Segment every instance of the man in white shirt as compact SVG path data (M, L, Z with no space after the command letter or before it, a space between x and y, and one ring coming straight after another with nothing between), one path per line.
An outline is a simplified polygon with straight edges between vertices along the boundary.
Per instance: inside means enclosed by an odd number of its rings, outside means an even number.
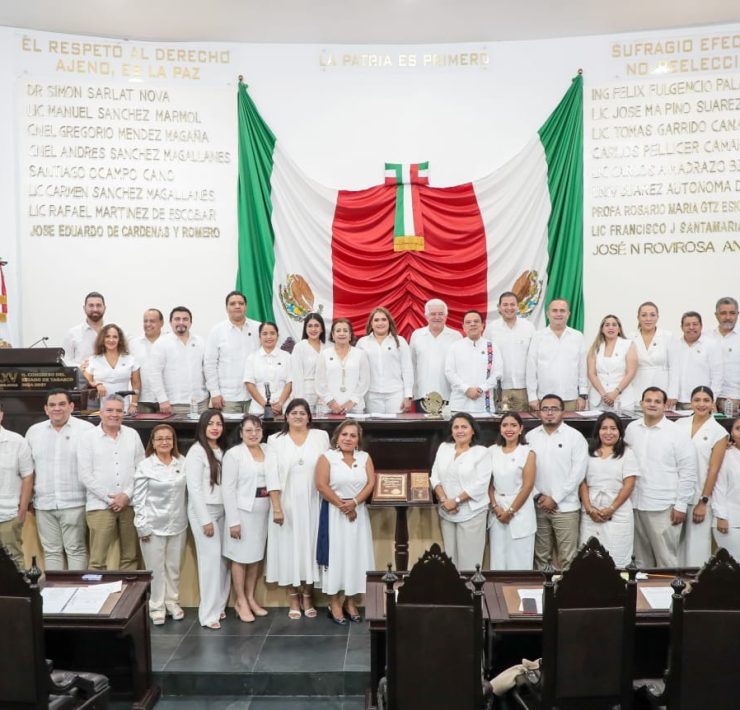
M696 386L709 386L716 395L721 390L723 379L722 352L716 341L702 334L702 317L698 312L688 311L682 315L681 324L683 336L670 344L668 352L669 379L667 409L690 409L691 393Z
M33 462L30 448L23 437L2 427L4 413L0 399L0 544L6 547L19 569L24 569L24 558L22 546L22 529L31 500L33 485Z
M129 348L140 367L141 389L138 402L138 413L151 413L159 411L159 406L157 402L152 380L152 353L153 347L161 335L164 321L162 312L154 307L145 311L143 317L143 335L136 336L129 338Z
M204 411L208 403L208 393L206 389L203 368L205 345L203 339L199 336L191 334L192 316L191 311L183 306L176 306L170 313L171 333L161 336L153 347L152 356L152 383L161 412L186 415L190 412L191 404L195 404L198 412Z
M84 299L83 308L85 315L85 320L80 324L69 329L63 340L63 347L65 352L64 361L69 366L75 366L79 368L78 383L81 388L86 388L88 385L82 373L86 367L88 359L92 355L96 338L102 327L106 308L104 297L98 292L93 291L87 294Z
M120 544L120 558L119 569L137 569L138 538L134 523L134 511L130 504L134 485L134 474L137 466L144 457L144 450L137 430L122 425L124 413L124 399L117 395L112 395L104 399L100 410L101 424L83 435L78 444L78 475L86 490L86 514L90 535L90 569L106 570L109 548L117 539Z
M586 366L586 351L582 333L567 326L570 310L567 300L557 298L552 300L547 309L549 326L536 332L531 340L528 352L526 375L529 406L534 411L538 411L541 398L546 393L555 393L564 400L564 411L585 410L588 396L588 386Z
M48 394L44 410L49 420L32 425L25 435L33 456L35 475L34 506L39 537L44 554L44 565L46 570L63 570L65 566L65 554L69 570L83 570L88 568L87 529L85 513L86 491L79 478L77 467L77 451L79 440L84 434L94 428L91 423L71 416L75 407L66 391L54 388Z
M463 315L463 327L466 337L453 343L448 350L445 363L445 375L451 387L449 404L452 411L462 411L470 413L491 413L495 412L494 399L494 392L497 382L503 375L501 356L493 342L483 337L483 316L478 310L470 310Z
M648 387L643 394L641 404L644 417L628 424L625 434L625 442L633 448L640 473L632 496L635 530L634 549L638 568L665 568L678 566L679 541L688 506L693 496L697 480L697 467L695 454L690 440L665 415L667 397L664 391L656 387Z
M519 411L528 411L529 407L527 391L526 372L527 356L530 342L535 332L534 326L528 320L518 317L518 300L516 294L509 291L501 294L498 303L498 310L501 317L488 325L486 333L498 346L502 355L504 375L502 383L503 404L510 410Z
M259 331L260 323L246 317L247 309L247 300L245 295L238 291L233 291L226 295L227 319L213 327L207 339L204 360L204 368L206 384L211 396L211 407L230 413L247 413L250 399L246 389L243 376L245 363L248 355L260 348Z
M410 343L411 354L414 370L414 396L417 413L423 411L421 404L424 397L431 392L438 392L445 402L449 401L450 387L444 373L446 356L451 345L461 339L461 335L455 330L447 327L448 308L446 303L439 299L431 299L425 305L425 314L428 325L414 331L411 336Z
M738 302L735 298L727 296L719 299L716 304L715 313L718 325L710 336L721 349L723 364L723 376L722 385L717 393L717 407L720 412L724 411L726 401L731 399L733 406L733 411L736 412L740 406L740 335L736 328L738 316Z
M564 403L561 397L555 394L546 393L541 399L539 410L543 424L527 433L527 441L536 455L537 467L534 498L536 506L537 526L535 537L534 564L536 569L542 569L551 562L559 569L567 568L577 553L581 505L578 494L579 486L585 477L588 463L588 445L582 434L562 422Z

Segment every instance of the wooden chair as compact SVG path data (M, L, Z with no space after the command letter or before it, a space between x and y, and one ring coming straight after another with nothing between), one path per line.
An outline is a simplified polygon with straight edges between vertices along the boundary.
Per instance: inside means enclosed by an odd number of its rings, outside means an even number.
M636 578L637 568L632 564L627 568L628 578L624 580L609 554L596 538L592 537L579 551L569 568L558 581L554 581L555 571L550 567L546 568L543 596L543 650L539 686L521 682L512 693L520 707L541 710L596 710L617 708L628 710L634 706L632 681L637 583Z
M41 572L33 561L32 572L25 574L19 571L6 549L0 545L0 648L0 710L46 709L61 710L85 708L90 710L107 708L109 691L107 679L97 674L54 671L45 658L42 603L38 582Z
M484 694L489 686L482 681L482 617L481 604L484 580L479 568L470 580L472 587L460 575L451 560L435 543L416 563L396 593L397 576L390 569L384 578L387 622L387 660L386 677L381 680L378 690L379 707L388 710L406 710L413 708L428 710L471 710L485 707Z
M738 665L738 646L740 642L740 566L725 549L721 547L700 572L695 582L688 589L686 582L678 576L671 584L674 590L671 617L671 636L668 664L663 689L658 682L638 688L638 699L641 706L664 707L670 710L736 710L740 705L740 669Z

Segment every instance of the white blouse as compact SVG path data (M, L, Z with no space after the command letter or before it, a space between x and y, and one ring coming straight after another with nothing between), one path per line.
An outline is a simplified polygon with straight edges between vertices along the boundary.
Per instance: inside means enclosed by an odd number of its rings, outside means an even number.
M716 528L716 519L721 518L728 521L730 527L740 528L740 450L734 446L727 450L719 472L716 484L712 494L711 501L712 508L715 518L714 525Z
M604 342L599 346L595 359L595 370L601 384L606 392L613 391L625 376L627 368L627 355L634 342L623 338L618 338L611 356L606 356ZM622 406L627 409L633 408L636 402L636 397L632 382L630 382L622 391L618 398ZM603 403L601 395L592 384L590 389L589 400L591 408L612 409Z
M487 508L489 502L488 491L492 470L491 460L487 448L479 445L473 446L455 458L455 444L446 442L439 446L432 469L430 479L433 489L440 484L449 498L455 498L464 491L470 498L459 505L457 513L449 513L440 507L439 516L451 522L465 522Z
M523 484L523 471L526 465L531 450L528 444L520 444L513 452L505 453L502 446L496 445L489 447L491 459L493 487L497 504L505 510L509 509L520 492ZM533 498L533 489L526 501L512 518L509 523L509 530L513 539L524 537L536 533L536 515Z
M186 504L186 481L184 461L183 457L175 458L168 464L164 463L153 453L138 464L134 478L134 488L132 502L135 514L134 524L140 537L151 535L170 536L182 533L187 527Z
M370 366L370 392L381 394L391 394L402 391L405 398L411 398L413 394L414 375L410 349L407 342L402 336L398 335L398 346L392 335L388 335L379 343L373 334L361 337L356 346L367 353Z
M340 404L350 400L356 403L355 409L360 412L364 411L365 405L364 398L368 391L370 382L370 369L367 355L364 351L352 346L343 360L339 358L333 346L327 346L318 357L316 368L316 389L320 402L325 405L333 400Z
M244 372L244 381L255 385L262 397L266 398L265 384L269 384L271 393L270 402L276 402L285 386L291 380L290 365L290 354L276 347L272 352L268 353L261 347L258 351L252 353L247 357Z
M326 348L325 343L320 343L320 348L318 352L311 346L308 339L297 342L290 356L290 363L292 383L292 397L306 399L310 405L315 404L316 394L316 367L320 352Z
M138 371L140 367L136 359L131 354L120 354L115 367L111 367L104 354L91 356L88 362L87 372L91 374L94 382L104 384L106 391L106 396L111 395L118 391L131 390L130 380L133 372Z
M259 462L254 460L246 444L240 444L228 450L223 458L222 481L222 492L227 528L240 524L238 510L243 510L249 512L253 509L257 488L266 486L268 491L273 490L280 490L280 484L277 467L277 459L274 453L265 443L259 445L264 453L264 462Z
M213 522L206 506L213 505L223 505L222 486L218 484L211 486L210 469L206 452L200 443L196 441L190 448L185 459L185 467L187 484L188 502L198 523L203 526ZM221 461L223 457L223 452L217 448L214 452L217 460Z
M713 447L718 441L728 438L728 432L711 416L697 431L692 438L691 434L694 415L677 420L675 423L678 429L691 440L696 457L697 473L697 479L694 497L690 502L691 506L699 502L706 480Z
M669 375L668 362L668 351L669 345L672 340L672 333L657 328L649 346L645 345L641 333L637 331L630 333L629 337L635 344L638 360L638 368L634 379L632 383L636 398L639 402L642 398L642 393L647 387L656 386L667 392Z

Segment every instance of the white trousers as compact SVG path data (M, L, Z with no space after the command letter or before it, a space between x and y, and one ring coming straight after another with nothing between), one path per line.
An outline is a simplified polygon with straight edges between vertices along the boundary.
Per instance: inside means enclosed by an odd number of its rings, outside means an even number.
M489 546L490 570L532 570L534 566L534 555L535 533L519 538L513 539L506 525L500 524L496 519L489 530Z
M661 511L650 511L634 510L635 535L634 540L634 551L638 568L642 569L651 568L668 568L678 566L678 559L679 543L683 525L672 525L670 520L671 508Z
M714 539L719 549L720 548L725 548L736 561L740 561L740 527L730 527L727 534L720 533L715 527L713 530Z
M444 546L446 554L450 557L459 571L469 571L474 570L476 564L482 565L486 539L487 510L484 509L469 520L462 522L453 522L440 518L440 523Z
M369 392L366 396L366 412L371 413L378 413L391 414L400 413L404 397L403 390L398 391L390 394L385 394Z
M85 505L78 507L54 510L36 510L37 529L44 554L44 564L45 570L65 570L65 553L69 570L88 570L88 552L86 540L87 528L85 509Z
M149 612L163 611L179 601L179 579L182 555L186 539L186 530L179 534L168 536L151 535L148 542L139 541L146 568L152 571L152 577L149 604Z
M206 538L201 525L197 522L190 508L187 512L196 548L200 596L199 611L199 623L203 626L219 621L221 613L225 611L230 592L230 561L221 555L225 520L223 505L207 505L214 527L214 535Z
M679 547L679 565L687 567L701 567L711 558L711 531L713 520L712 512L707 504L705 517L702 523L696 525L692 519L693 506L688 506L686 520L684 524L684 534Z

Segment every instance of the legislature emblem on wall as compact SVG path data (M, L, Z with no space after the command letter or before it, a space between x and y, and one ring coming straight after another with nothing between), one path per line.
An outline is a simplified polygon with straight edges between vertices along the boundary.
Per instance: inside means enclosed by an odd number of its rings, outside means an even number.
M302 321L309 312L323 312L323 305L314 306L314 293L305 278L299 274L289 274L285 283L280 285L279 290L280 301L285 312L291 319L298 321Z
M538 278L538 272L535 270L526 270L516 280L511 290L516 295L518 303L518 311L519 315L524 316L530 315L541 299L543 280Z

